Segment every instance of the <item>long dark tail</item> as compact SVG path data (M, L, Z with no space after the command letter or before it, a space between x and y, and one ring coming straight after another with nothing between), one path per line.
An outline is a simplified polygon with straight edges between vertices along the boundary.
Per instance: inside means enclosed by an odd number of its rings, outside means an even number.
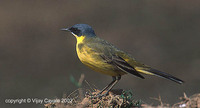
M145 68L147 69L143 69L137 70L137 71L147 74L155 75L163 78L168 79L180 84L184 83L184 81L169 74L164 72L162 72L158 70L151 68Z

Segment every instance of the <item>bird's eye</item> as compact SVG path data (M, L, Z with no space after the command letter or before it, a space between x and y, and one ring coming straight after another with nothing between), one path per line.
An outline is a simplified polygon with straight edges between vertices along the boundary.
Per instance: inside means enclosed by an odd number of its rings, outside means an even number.
M70 28L69 30L78 36L80 36L81 31L79 29L75 28L71 27L73 28Z

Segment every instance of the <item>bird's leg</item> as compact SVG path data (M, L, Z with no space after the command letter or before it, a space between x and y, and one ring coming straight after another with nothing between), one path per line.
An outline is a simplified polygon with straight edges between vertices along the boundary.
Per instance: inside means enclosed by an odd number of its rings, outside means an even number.
M116 77L114 76L112 76L113 81L100 91L97 95L101 94L103 92L107 89L116 81Z
M107 89L116 81L116 77L114 76L112 76L112 80L113 79L111 83L109 84L104 88L95 96L94 97L94 98L97 97L101 96L101 92L102 93Z
M96 97L106 96L109 92L117 83L121 78L121 76L116 76L118 77L113 77L113 81L107 86L99 93L98 93ZM102 92L106 90L107 88L107 92L103 94L101 94Z
M117 78L110 87L107 91L106 93L102 94L102 96L103 96L107 95L112 88L116 85L121 78L121 76L117 76Z

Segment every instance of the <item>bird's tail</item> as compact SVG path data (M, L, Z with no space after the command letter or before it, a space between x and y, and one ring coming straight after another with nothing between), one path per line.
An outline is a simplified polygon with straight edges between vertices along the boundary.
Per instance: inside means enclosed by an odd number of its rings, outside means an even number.
M168 79L180 84L184 83L184 81L169 74L164 72L162 72L158 70L151 68L138 68L140 67L136 68L137 71L145 74L155 75L163 78Z

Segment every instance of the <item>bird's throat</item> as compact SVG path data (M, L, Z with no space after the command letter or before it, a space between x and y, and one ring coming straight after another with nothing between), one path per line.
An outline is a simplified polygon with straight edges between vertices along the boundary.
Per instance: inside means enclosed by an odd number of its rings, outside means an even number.
M76 36L77 42L77 44L82 43L86 36Z

